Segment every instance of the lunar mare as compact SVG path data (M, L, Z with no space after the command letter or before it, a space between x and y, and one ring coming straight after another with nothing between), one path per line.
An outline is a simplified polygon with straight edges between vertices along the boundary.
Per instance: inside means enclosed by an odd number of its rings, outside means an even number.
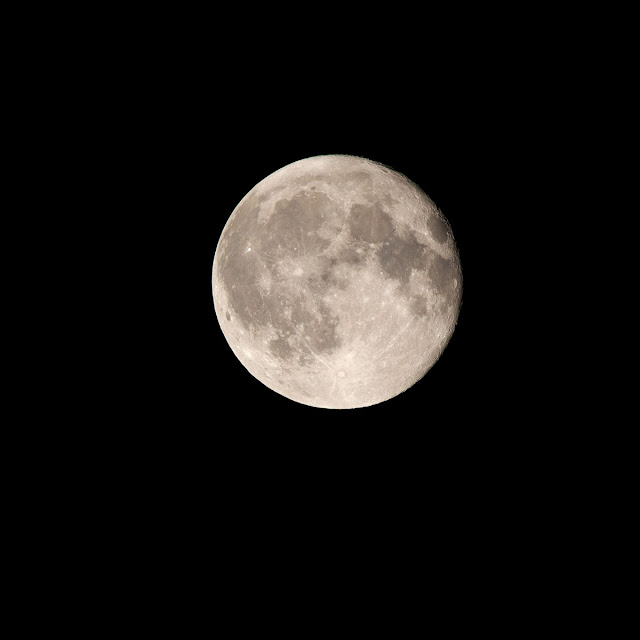
M370 406L397 396L423 377L439 358L455 329L461 302L463 277L458 252L449 223L428 196L408 178L381 164L356 156L330 155L303 159L281 168L257 184L237 205L220 236L213 264L212 283L214 304L219 324L233 352L252 375L269 388L294 401L314 407L340 409Z

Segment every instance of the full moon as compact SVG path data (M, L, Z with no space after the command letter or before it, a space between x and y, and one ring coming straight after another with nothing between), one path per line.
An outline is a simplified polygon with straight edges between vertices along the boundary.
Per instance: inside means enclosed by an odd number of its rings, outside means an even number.
M250 190L233 211L219 239L213 264L212 282L214 306L223 333L235 355L253 376L272 390L296 402L318 408L345 409L375 405L399 395L423 377L440 357L456 327L462 296L462 273L459 255L449 223L430 198L408 178L386 166L358 156L326 155L302 159L273 172Z

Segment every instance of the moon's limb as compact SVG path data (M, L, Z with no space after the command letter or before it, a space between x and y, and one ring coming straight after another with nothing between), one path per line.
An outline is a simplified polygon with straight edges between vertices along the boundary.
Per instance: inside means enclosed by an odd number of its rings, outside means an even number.
M237 206L220 236L213 267L212 281L215 309L224 334L237 357L254 376L270 388L297 402L322 408L352 408L372 405L396 396L424 376L442 353L456 325L462 294L462 272L455 242L449 225L434 203L412 181L382 165L355 156L318 156L289 164L257 184Z

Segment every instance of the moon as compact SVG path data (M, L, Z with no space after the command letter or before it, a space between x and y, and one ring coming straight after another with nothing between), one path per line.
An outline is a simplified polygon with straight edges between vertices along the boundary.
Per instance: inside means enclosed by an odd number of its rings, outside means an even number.
M270 389L295 402L318 408L345 409L371 406L393 398L420 380L438 360L456 327L462 299L462 268L450 224L431 199L407 177L380 163L351 155L325 155L301 159L272 173L250 190L233 211L220 237L213 262L212 283L214 305L220 327L234 354L251 374Z

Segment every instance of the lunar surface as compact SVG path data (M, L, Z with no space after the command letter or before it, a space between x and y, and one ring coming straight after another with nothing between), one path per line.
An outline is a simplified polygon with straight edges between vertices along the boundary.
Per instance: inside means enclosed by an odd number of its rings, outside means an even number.
M328 155L308 158L289 164L258 183L237 205L220 236L213 264L212 284L215 309L222 330L234 354L254 377L276 392L292 400L312 407L341 409L370 406L397 396L422 378L442 354L455 328L462 297L462 273L456 244L449 223L428 196L408 178L381 164L356 156Z

